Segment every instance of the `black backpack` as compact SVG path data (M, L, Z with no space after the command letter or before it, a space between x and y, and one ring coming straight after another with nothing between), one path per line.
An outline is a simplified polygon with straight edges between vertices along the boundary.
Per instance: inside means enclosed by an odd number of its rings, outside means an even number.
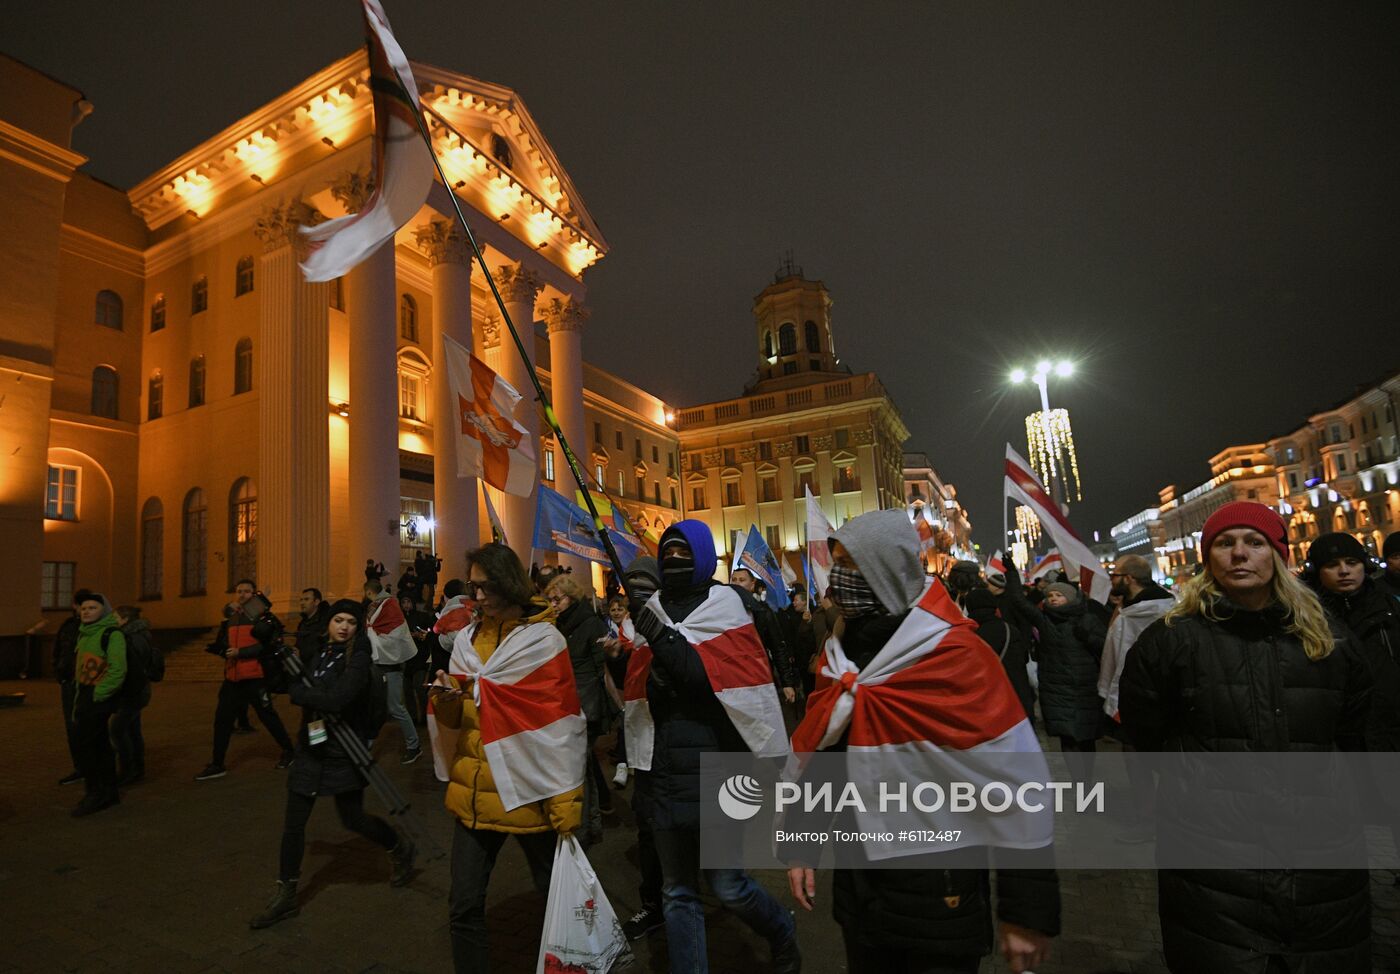
M164 654L156 648L145 632L130 632L122 627L121 631L127 645L127 654L128 670L138 673L146 682L155 683L162 681L165 670ZM103 648L106 649L106 639L110 629L104 636Z

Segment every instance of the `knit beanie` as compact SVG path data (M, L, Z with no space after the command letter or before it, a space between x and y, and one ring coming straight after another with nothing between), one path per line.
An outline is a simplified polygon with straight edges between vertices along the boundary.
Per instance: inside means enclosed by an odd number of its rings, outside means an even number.
M363 612L360 602L348 599L340 599L331 605L328 620L339 614L348 614L354 617L358 629L363 625Z
M1383 557L1389 557L1395 555L1400 554L1400 531L1396 531L1387 536L1384 542L1382 553Z
M1306 558L1310 568L1317 569L1344 558L1354 558L1365 564L1368 559L1367 553L1361 543L1349 534L1337 532L1323 535L1316 539L1309 547Z
M102 612L99 618L105 618L113 612L113 608L109 600L101 593L89 591L83 601L94 601L100 603L102 607Z
M1079 601L1080 597L1080 591L1072 585L1066 582L1056 582L1047 586L1046 590L1046 594L1057 592L1065 597L1069 604L1073 604Z
M1226 504L1213 513L1207 520L1202 531L1202 551L1207 557L1215 539L1221 532L1234 528L1247 528L1255 530L1264 535L1286 564L1289 557L1286 524L1281 516L1270 507L1256 502L1239 501Z

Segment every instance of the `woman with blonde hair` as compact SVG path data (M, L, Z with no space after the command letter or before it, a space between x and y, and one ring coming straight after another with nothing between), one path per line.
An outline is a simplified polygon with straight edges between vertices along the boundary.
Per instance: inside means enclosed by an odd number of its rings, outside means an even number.
M1209 752L1320 752L1361 749L1371 677L1351 638L1331 625L1315 595L1287 569L1286 523L1270 508L1254 502L1234 502L1221 507L1205 523L1202 534L1203 571L1183 586L1178 603L1144 632L1128 653L1119 693L1122 721L1140 751ZM1365 870L1163 869L1159 871L1159 911L1165 960L1173 972L1314 971L1342 974L1371 971L1369 882ZM1184 841L1191 825L1246 840L1258 826L1228 800L1223 806L1240 820L1185 823L1159 819L1159 854L1168 838ZM1186 810L1186 816L1216 815L1198 808ZM1171 803L1165 776L1161 805Z

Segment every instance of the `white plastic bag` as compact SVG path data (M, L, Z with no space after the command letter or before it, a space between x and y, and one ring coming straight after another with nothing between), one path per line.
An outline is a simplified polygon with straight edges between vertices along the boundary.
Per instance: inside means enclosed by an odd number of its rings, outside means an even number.
M570 835L560 837L557 844L548 896L536 974L606 974L616 966L631 964L632 955L620 923L578 841Z

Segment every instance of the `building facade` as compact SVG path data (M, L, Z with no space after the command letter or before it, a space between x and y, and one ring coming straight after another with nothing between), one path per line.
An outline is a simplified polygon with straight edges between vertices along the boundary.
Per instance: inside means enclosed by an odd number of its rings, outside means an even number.
M944 574L956 560L976 558L969 515L958 500L956 486L942 481L926 453L906 452L903 458L904 499L907 512L916 525L922 520L930 533L924 549L923 559L926 572Z
M815 495L828 519L835 525L864 512L904 505L902 444L910 434L892 400L874 373L854 373L840 363L834 348L830 296L822 282L808 280L789 263L753 301L758 376L741 397L679 409L675 423L682 449L683 503L688 515L708 523L721 556L732 554L737 540L757 525L774 553L787 552L786 560L795 567L806 539L806 491Z

